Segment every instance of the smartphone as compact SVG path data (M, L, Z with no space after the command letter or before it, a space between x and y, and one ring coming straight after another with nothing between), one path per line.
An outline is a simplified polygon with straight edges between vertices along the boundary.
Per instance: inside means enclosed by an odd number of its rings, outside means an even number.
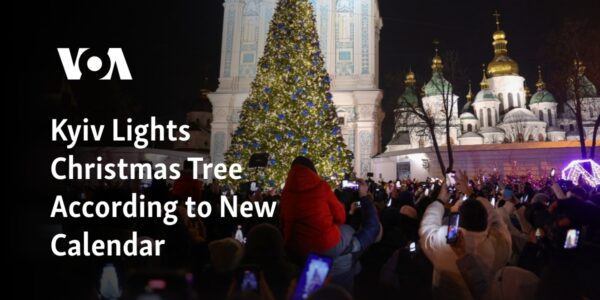
M462 199L460 200L465 201L469 198L468 197L467 195L463 195Z
M495 190L495 192L498 192L499 190L499 185L496 185Z
M430 190L429 188L426 188L424 192L425 197L426 196L429 196Z
M256 192L258 189L257 183L255 182L251 182L250 187L250 191L252 192Z
M556 169L554 168L552 168L550 172L550 177L554 177L556 172Z
M542 230L541 228L537 228L535 232L535 236L537 240L538 238L538 240L542 238L543 234L542 235Z
M451 213L449 217L448 229L446 239L448 244L452 244L456 242L458 238L459 223L460 219L460 214L457 212L453 213Z
M490 203L494 208L496 205L496 198L494 197L492 197Z
M343 189L347 189L358 190L359 186L358 182L357 181L343 180L342 183L342 187Z
M361 202L359 201L354 202L356 203L356 206L359 210L361 207Z
M455 177L455 173L453 172L448 172L446 175L446 181L448 186L455 186L456 182Z
M294 292L292 298L294 300L298 300L307 299L311 294L322 286L326 279L330 271L333 262L332 258L315 254L309 254L303 270L299 278Z
M397 180L395 184L396 188L399 188L397 189L401 188L401 181L399 180Z
M508 201L509 200L513 197L513 190L509 188L505 188L503 194L503 199Z
M386 206L389 207L391 207L392 203L392 198L389 198Z
M240 291L250 291L258 293L260 292L259 285L260 276L259 275L259 270L257 266L248 265L242 267L238 270L237 277Z
M416 251L416 244L415 242L411 242L409 245L409 249L410 253L415 253Z
M121 297L122 291L120 286L118 274L114 264L108 263L103 266L100 277L99 282L99 289L98 291L101 296L107 299L116 299Z
M245 244L246 240L246 237L244 236L243 227L242 225L236 225L233 231L232 237L236 240L242 244Z
M564 244L564 249L573 249L578 247L578 244L580 232L578 229L569 229L567 233L566 238Z

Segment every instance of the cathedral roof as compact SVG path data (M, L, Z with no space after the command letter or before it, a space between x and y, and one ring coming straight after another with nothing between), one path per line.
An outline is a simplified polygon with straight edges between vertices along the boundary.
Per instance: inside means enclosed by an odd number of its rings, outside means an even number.
M416 92L413 87L409 86L407 86L403 92L399 97L397 102L398 106L413 105L417 104L418 102L418 98Z
M523 108L514 108L504 115L503 122L505 124L516 123L525 122L536 121L534 122L540 121L530 110Z
M447 95L452 95L452 86L443 76L442 71L434 71L430 80L424 87L424 91L426 96L442 95L446 94Z
M575 60L574 64L577 69L578 76L578 86L579 96L584 98L587 97L597 97L597 90L595 85L589 80L585 74L585 67L580 60ZM569 87L567 93L568 99L573 99L576 97L575 92L575 87L574 80L571 78L569 81Z
M475 119L475 120L477 119L473 113L471 112L463 112L461 113L459 118L463 120L471 119Z
M555 98L554 97L551 93L546 90L542 90L535 93L534 93L530 100L529 105L533 104L547 102L556 102Z
M543 80L542 75L541 68L542 67L538 66L538 80L536 84L537 90L535 94L531 97L529 104L533 104L545 102L551 103L552 102L556 102L556 101L553 95L545 89L545 83Z
M437 54L438 50L436 49L436 53L432 61L432 77L423 88L424 90L425 96L444 95L452 95L452 85L444 78L443 73L443 63L441 57Z
M487 89L483 89L479 91L475 97L475 103L479 102L490 101L499 101L498 99L491 90Z

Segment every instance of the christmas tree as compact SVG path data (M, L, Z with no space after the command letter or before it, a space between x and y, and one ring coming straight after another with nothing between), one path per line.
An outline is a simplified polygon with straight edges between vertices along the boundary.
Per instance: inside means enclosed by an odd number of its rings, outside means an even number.
M351 171L352 152L347 149L337 122L337 116L330 91L330 79L324 66L323 56L320 50L313 9L308 0L280 0L274 13L263 55L257 64L257 74L251 86L250 94L243 104L238 127L233 134L231 146L225 156L226 163L240 163L244 168L244 179L257 181L262 187L276 187L284 183L292 161L300 155L310 158L321 176L327 177ZM249 157L255 153L269 153L268 167L257 170L248 168Z

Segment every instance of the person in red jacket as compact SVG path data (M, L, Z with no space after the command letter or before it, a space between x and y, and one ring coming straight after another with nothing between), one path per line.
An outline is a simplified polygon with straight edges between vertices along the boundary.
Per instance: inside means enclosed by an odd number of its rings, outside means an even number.
M286 249L293 257L303 261L309 253L324 253L338 245L341 239L340 225L345 224L346 218L344 206L335 196L330 186L318 175L313 163L308 158L300 156L293 161L281 197L281 209L280 218Z

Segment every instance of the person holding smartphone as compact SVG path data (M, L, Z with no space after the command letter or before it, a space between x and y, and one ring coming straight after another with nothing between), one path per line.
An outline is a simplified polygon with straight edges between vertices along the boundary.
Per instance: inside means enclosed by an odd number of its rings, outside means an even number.
M286 249L291 258L299 264L304 262L309 253L315 253L333 258L333 266L331 271L332 281L337 284L346 287L351 288L353 284L353 269L356 265L352 255L363 250L376 240L381 230L375 207L369 197L368 186L364 180L358 179L358 197L361 204L361 226L357 232L350 226L345 224L346 214L343 204L336 198L327 182L323 181L317 173L312 161L304 157L298 157L293 162L282 193L280 220Z
M485 264L495 271L507 263L511 253L511 244L510 233L499 215L490 204L489 200L481 197L462 201L457 212L458 217L454 217L444 222L445 207L448 203L450 196L445 182L443 182L437 199L428 206L423 216L419 233L421 249L433 264L434 270L432 285L434 298L455 299L467 299L471 298L469 290L461 275L456 264L457 257L450 246L457 241L459 234L463 236L466 246L466 252L480 255ZM451 227L456 227L458 221L458 232Z

